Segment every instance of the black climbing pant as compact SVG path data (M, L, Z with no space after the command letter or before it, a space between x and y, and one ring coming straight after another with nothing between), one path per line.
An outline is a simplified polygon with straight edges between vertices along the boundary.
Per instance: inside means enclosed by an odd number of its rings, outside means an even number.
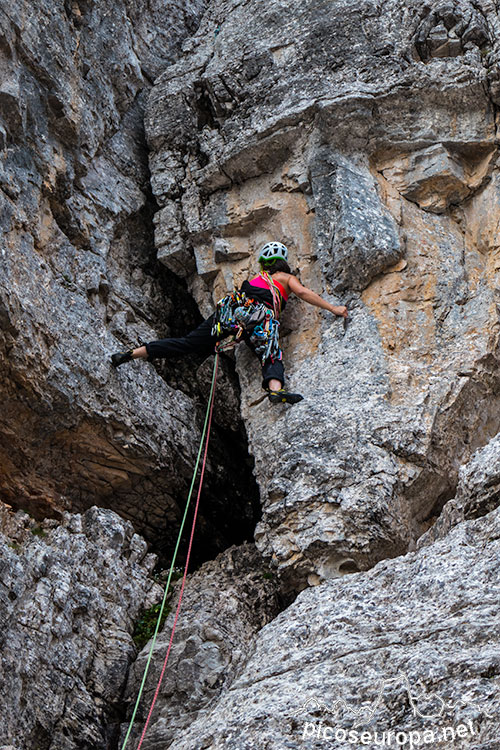
M149 360L157 358L171 358L191 353L202 354L208 356L214 352L216 342L230 335L226 334L219 336L212 336L212 330L214 319L214 314L185 336L176 338L168 338L150 342L145 345ZM269 380L277 378L284 386L284 369L282 361L268 358L262 366L263 388L267 387ZM244 333L244 340L250 348L254 349L247 337Z

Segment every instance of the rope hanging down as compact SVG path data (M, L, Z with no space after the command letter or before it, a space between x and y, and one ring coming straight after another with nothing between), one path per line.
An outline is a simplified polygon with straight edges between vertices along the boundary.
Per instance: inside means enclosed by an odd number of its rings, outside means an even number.
M158 617L139 691L129 725L121 750L125 750L133 727L136 715L145 684L165 605L177 554L194 487L203 448L205 446L204 454L192 524L188 549L177 607L168 647L163 666L137 749L141 748L160 689L171 648L180 610L189 562L203 480L205 469L212 417L218 366L218 351L216 350L211 387L200 444L185 509L180 528Z

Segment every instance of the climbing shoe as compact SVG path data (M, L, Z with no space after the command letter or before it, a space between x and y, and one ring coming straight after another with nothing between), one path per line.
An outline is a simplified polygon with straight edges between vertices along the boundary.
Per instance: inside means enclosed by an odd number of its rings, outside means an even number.
M112 364L115 368L127 362L132 360L132 355L133 351L132 349L125 352L121 352L115 353L111 356L111 360Z
M274 404L281 403L297 403L302 400L303 400L303 396L299 394L289 393L285 389L281 389L276 391L268 390L268 396L270 403Z

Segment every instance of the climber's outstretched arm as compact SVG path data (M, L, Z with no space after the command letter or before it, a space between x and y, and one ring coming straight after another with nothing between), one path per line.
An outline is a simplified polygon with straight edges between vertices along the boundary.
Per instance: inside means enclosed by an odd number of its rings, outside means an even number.
M322 298L322 297L306 287L302 285L298 279L292 275L289 276L288 283L290 290L301 299L313 305L330 311L339 316L346 318L348 315L347 307L343 306L335 306Z

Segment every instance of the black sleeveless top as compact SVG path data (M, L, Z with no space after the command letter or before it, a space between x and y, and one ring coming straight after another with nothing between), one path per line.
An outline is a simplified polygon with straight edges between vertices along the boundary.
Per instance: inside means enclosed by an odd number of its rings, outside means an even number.
M249 281L245 280L242 284L240 291L244 293L249 298L253 298L255 301L264 303L267 306L274 311L274 307L273 296L270 290L251 285ZM280 293L281 301L281 312L285 311L286 301Z

